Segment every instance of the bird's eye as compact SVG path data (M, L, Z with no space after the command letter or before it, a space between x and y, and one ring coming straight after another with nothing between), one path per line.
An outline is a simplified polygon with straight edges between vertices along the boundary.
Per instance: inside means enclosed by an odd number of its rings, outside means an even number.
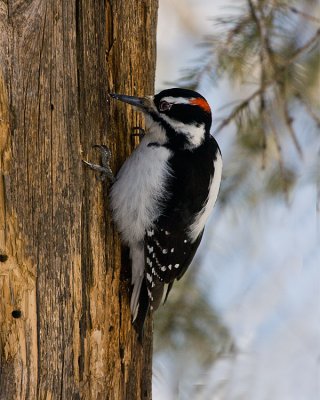
M160 102L159 106L159 110L161 111L165 111L170 110L170 109L172 105L172 104L169 103L165 101L161 101L163 102Z

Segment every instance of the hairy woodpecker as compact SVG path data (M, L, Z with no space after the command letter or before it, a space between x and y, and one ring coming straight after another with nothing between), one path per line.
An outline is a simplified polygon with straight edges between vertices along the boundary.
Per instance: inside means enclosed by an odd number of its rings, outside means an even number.
M125 244L129 246L132 263L132 286L131 307L132 319L137 332L141 335L148 308L156 310L162 299L165 285L167 285L166 299L175 280L179 280L186 271L193 258L201 240L206 222L217 198L221 179L222 167L221 153L218 144L210 133L212 119L210 107L204 97L192 90L174 88L160 92L154 96L136 97L111 93L111 97L134 106L143 112L146 118L146 133L139 145L125 162L118 173L112 185L110 195L113 218ZM111 176L111 171L107 164L110 154L105 147L99 146L103 153L102 157L103 167L88 163L90 167Z

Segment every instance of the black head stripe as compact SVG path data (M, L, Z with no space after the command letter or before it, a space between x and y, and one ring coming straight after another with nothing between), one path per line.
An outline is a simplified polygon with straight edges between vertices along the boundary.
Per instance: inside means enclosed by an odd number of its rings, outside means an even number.
M160 119L163 126L169 133L168 126L169 124L165 123L164 118L160 118L162 114L175 121L182 122L187 125L205 124L205 131L209 133L211 127L212 119L210 108L207 104L205 98L198 93L188 89L174 88L172 89L168 89L161 92L154 96L154 103L159 113L158 119ZM206 109L201 105L201 101L197 106L197 102L174 104L169 108L165 110L160 109L160 104L163 99L168 97L190 99L202 99L203 103L207 105ZM151 114L152 118L155 119L155 115Z
M168 143L164 146L170 149L171 148L184 148L185 145L188 144L188 140L186 136L182 134L178 134L168 123L154 112L151 112L150 115L154 121L159 123L165 130L166 134L168 138Z

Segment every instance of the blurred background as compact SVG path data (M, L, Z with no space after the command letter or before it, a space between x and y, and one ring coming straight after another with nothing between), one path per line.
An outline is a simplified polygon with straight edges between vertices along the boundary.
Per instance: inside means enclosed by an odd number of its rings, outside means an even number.
M155 346L153 374L153 400L320 400L320 114L320 60L319 56L320 18L318 1L251 0L160 0L158 31L158 51L156 91L177 86L196 89L208 99L213 113L212 131L221 147L224 163L223 179L218 202L207 226L200 249L188 273L174 287L167 303L155 316Z

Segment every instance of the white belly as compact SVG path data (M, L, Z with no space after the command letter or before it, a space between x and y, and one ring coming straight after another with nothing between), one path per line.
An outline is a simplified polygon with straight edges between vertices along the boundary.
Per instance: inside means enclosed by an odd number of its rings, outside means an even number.
M122 236L123 241L128 244L143 240L146 229L150 228L155 220L160 215L160 207L164 186L170 173L167 161L171 153L166 147L146 146L156 138L151 134L147 134L137 148L125 162L117 175L116 180L111 189L110 198L114 221L118 229Z

